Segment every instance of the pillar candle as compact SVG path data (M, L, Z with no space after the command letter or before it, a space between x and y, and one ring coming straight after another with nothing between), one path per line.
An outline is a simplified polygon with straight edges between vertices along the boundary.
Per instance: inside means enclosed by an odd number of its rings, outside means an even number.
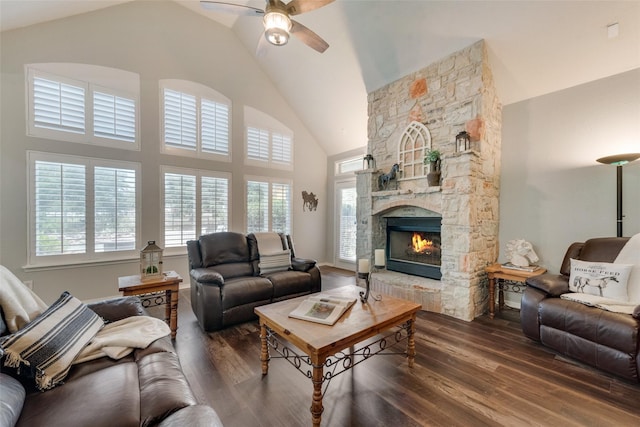
M358 262L358 272L361 273L369 273L370 268L369 267L369 259L359 259Z
M375 261L374 265L378 267L382 267L385 266L385 250L383 249L376 249L375 252Z

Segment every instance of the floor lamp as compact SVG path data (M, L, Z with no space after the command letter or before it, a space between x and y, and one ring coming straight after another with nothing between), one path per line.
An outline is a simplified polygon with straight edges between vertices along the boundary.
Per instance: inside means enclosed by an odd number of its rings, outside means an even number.
M617 193L617 237L622 237L623 213L622 202L623 198L622 193L622 184L623 180L622 173L622 166L630 162L632 162L640 158L640 153L629 153L623 154L602 157L597 159L597 162L616 166L617 178L617 187L616 185Z

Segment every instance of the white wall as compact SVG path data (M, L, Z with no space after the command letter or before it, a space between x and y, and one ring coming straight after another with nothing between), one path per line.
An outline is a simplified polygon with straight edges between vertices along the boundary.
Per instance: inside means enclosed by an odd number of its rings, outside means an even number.
M232 231L244 232L244 175L285 177L294 181L293 234L298 255L323 261L325 257L326 204L311 214L302 211L301 191L313 191L321 201L326 201L326 155L269 79L261 71L253 56L227 28L171 2L153 1L128 3L81 15L2 33L0 43L1 80L0 175L0 262L22 279L34 281L34 290L46 301L52 301L65 289L82 300L117 295L117 277L137 273L138 260L122 264L28 272L22 269L27 259L27 211L26 150L34 150L140 162L142 167L142 242L157 239L160 232L160 164L232 172ZM26 137L24 63L75 62L107 66L139 73L141 77L141 123L142 151L126 152L108 148ZM233 162L227 163L159 154L160 119L158 80L167 78L190 80L212 87L233 101ZM291 173L243 166L243 105L248 105L271 115L295 132L295 171ZM188 283L187 256L165 259L165 269L178 271Z
M597 163L595 159L609 155L640 151L640 68L628 72L504 107L500 204L500 261L504 262L505 246L510 239L523 238L532 242L541 260L541 264L552 272L558 273L565 251L571 243L593 237L616 236L616 167ZM640 232L640 161L623 166L624 236L630 236Z

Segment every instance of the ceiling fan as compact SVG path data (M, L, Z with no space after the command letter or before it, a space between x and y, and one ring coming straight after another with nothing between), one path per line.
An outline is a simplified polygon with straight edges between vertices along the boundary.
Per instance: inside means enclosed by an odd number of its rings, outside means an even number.
M211 11L227 13L244 16L259 16L263 17L264 30L263 37L260 38L257 49L257 55L262 56L267 42L276 46L281 46L287 44L291 33L305 44L322 54L330 45L315 33L305 26L289 17L314 10L333 2L335 0L294 0L286 4L279 0L266 0L267 4L265 10L243 5L217 1L200 1L202 7Z

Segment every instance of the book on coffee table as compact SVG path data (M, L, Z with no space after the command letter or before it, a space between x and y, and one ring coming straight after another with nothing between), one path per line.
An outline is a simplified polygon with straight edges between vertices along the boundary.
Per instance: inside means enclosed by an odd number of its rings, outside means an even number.
M311 296L300 303L298 307L288 315L290 317L305 320L328 325L334 325L343 314L356 302L356 298L320 294Z

